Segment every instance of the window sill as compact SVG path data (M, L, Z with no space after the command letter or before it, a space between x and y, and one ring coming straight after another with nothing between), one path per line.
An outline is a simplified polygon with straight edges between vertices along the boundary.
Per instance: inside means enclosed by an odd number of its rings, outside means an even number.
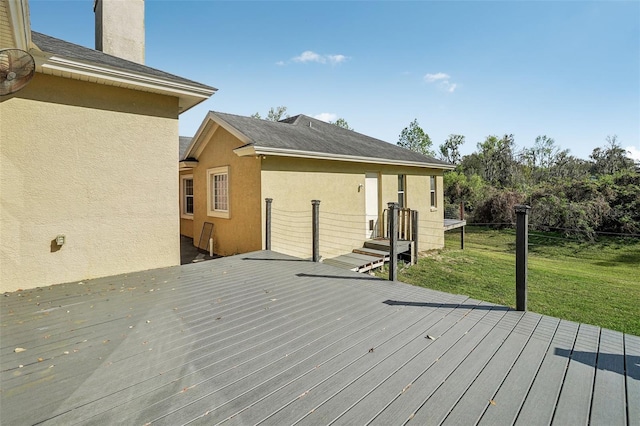
M438 211L438 208L436 207L431 207L430 210L432 212Z
M193 214L181 214L181 217L182 219L193 220Z
M208 211L207 215L210 217L212 217L228 219L230 218L230 213L227 211Z

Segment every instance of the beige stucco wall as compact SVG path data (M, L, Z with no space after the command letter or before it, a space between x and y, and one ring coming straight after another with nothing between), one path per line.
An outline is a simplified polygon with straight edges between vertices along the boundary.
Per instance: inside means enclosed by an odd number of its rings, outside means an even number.
M205 221L214 223L213 237L214 241L214 251L221 255L230 255L258 250L262 248L261 238L260 197L260 160L255 158L239 157L232 150L245 144L219 126L198 158L198 165L193 169L194 183L194 209L193 232L194 243L197 245ZM225 218L208 216L207 207L207 169L229 165L229 180L230 218Z
M262 161L262 198L273 198L272 211L272 250L304 258L312 257L311 200L320 199L320 254L324 259L347 253L356 248L361 247L366 238L367 225L365 217L365 176L367 172L379 174L379 212L385 209L388 202L397 202L397 174L407 174L407 207L420 210L420 230L421 250L442 247L444 242L442 209L431 210L429 204L429 175L438 174L441 183L442 170L332 161L274 157L268 157ZM442 190L440 186L438 191L440 200Z
M142 64L145 62L145 39L144 0L96 0L95 5L95 48L108 54Z
M178 171L178 99L38 74L26 88L0 101L0 292L179 264L178 185L176 179ZM66 243L60 248L51 242L59 234L66 235Z

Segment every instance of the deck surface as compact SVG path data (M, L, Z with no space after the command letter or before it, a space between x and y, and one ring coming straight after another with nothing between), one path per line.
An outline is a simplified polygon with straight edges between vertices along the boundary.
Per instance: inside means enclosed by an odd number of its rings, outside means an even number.
M383 280L326 265L308 262L271 252L258 252L199 263L5 294L1 299L0 350L0 423L10 425L104 425L111 424L144 425L218 424L241 425L395 424L500 425L575 424L640 425L640 338L532 313L523 313L469 298Z

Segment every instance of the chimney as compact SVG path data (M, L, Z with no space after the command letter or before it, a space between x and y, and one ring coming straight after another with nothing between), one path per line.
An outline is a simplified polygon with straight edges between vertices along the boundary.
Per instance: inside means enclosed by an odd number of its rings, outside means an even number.
M95 24L95 42L96 50L144 65L145 47L144 0L94 0Z

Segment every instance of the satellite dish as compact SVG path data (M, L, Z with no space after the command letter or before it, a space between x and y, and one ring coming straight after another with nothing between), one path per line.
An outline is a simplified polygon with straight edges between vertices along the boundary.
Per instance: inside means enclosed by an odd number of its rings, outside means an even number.
M2 49L0 52L0 95L6 95L14 93L25 87L33 77L35 72L35 62L33 58L28 52L18 49Z

